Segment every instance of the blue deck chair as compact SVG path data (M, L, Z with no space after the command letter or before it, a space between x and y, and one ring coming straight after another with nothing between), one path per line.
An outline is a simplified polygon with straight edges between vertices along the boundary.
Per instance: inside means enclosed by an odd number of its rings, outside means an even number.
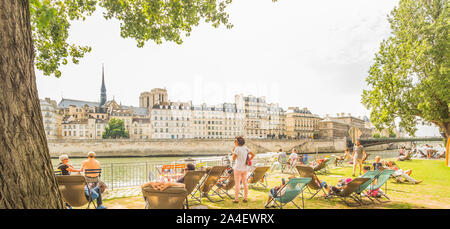
M380 174L380 171L369 171L367 172L361 176L359 176L363 178L367 178L371 179L361 185L356 191L357 196L361 203L364 204L364 203L362 199L362 194L374 181ZM369 196L365 196L368 197L373 203L373 199Z
M298 178L291 178L285 185L281 187L271 200L268 201L266 206L270 204L273 200L275 204L275 205L279 207L281 209L286 205L289 203L293 203L298 209L304 209L304 204L303 191L305 187L311 180L311 178L305 178L302 177ZM302 195L302 208L299 207L294 201L294 199L301 193ZM283 189L286 189L283 195L280 196L281 193Z
M375 190L382 187L384 185L385 185L385 189L383 194L382 192L382 196L386 198L389 201L382 201L377 198L374 198L378 201L382 203L389 202L390 200L390 199L387 195L387 182L390 177L395 171L396 170L383 170L376 179L376 183L369 186L368 190Z

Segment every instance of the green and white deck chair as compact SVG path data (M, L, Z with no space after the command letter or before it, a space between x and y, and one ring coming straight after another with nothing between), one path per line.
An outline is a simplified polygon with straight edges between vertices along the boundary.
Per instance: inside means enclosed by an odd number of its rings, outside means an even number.
M267 183L266 174L270 167L266 166L261 166L263 167L257 167L253 170L252 174L249 175L247 179L249 185L256 186L257 184L261 184L264 188L265 190L267 187ZM253 174L253 178L251 182L250 183L250 179L252 176Z
M375 190L382 187L384 184L385 186L385 188L383 194L382 192L382 197L384 197L388 200L386 201L382 201L378 199L380 198L374 198L378 201L382 203L389 202L390 200L390 199L387 195L387 182L390 177L394 172L395 174L395 170L383 170L376 179L376 180L375 184L371 184L368 188L370 190Z
M369 187L380 174L380 171L369 171L367 172L361 176L359 177L367 178L371 179L370 180L361 185L357 190L356 193L359 199L362 204L365 204L362 199L363 195L362 195L365 190ZM373 199L369 196L365 196L373 202Z
M338 193L330 194L325 197L328 198L337 197L341 200L348 206L351 207L355 206L359 206L362 204L359 199L356 193L357 190L365 183L371 179L369 178L358 177L349 182L345 188ZM356 203L352 205L351 203L346 200L351 199Z
M293 203L298 209L304 209L304 204L303 191L306 186L311 180L311 178L306 178L300 177L302 178L291 178L285 185L280 188L274 196L268 201L266 206L270 204L273 201L275 205L281 209L286 205L289 203ZM295 198L301 193L302 204L302 208L301 208L294 202ZM285 191L282 190L285 189ZM270 196L270 191L269 194Z
M196 200L200 202L202 201L197 197L191 194L195 190L206 173L206 171L189 171L185 174L184 178L184 182L187 193L185 204L187 209L189 209L189 194L195 200Z
M313 195L309 198L311 199L315 196L321 191L325 194L326 194L325 190L324 189L321 185L321 181L319 180L317 176L314 172L313 168L311 166L303 165L298 165L300 166L296 166L296 168L301 177L311 178L310 182L308 183L306 188L310 194L312 194Z

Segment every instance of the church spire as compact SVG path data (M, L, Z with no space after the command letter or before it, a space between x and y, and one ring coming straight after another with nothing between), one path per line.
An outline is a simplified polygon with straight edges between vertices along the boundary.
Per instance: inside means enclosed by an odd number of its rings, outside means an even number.
M102 83L101 90L100 103L100 107L104 105L105 104L107 99L106 90L104 79L104 66L102 63Z

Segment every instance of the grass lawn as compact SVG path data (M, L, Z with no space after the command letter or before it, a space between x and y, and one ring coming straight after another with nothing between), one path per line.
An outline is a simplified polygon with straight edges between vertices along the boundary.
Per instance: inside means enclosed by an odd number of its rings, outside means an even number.
M391 179L388 182L387 195L390 197L391 201L387 203L376 203L369 205L360 206L355 208L383 208L387 209L430 208L443 208L450 209L450 168L445 166L444 160L431 160L413 159L413 160L402 162L396 162L401 169L412 169L412 177L417 180L424 180L419 184L397 183ZM241 202L236 204L226 197L225 201L214 203L209 202L206 198L203 198L202 205L212 209L262 209L266 200L269 189L255 187L249 189L249 201L246 203ZM338 199L324 199L320 193L311 200L306 199L311 195L305 190L305 209L345 209L350 208L343 203ZM140 196L121 198L106 200L104 204L110 209L117 208L137 209L144 208L145 204L141 194ZM351 177L352 173L352 167L348 164L346 167L332 168L330 175L318 175L319 179L327 182L327 184L335 185L340 178ZM273 187L280 184L283 177L287 178L290 174L270 174L268 179L269 187ZM301 207L301 199L298 198L294 201ZM293 204L288 204L283 208L295 208Z

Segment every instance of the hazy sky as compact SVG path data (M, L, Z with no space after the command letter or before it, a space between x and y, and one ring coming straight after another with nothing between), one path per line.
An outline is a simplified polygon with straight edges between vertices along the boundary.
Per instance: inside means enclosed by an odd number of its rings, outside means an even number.
M76 65L71 64L62 68L62 78L47 77L37 70L37 82L40 98L49 97L59 102L61 97L99 102L101 81L101 65L105 64L105 77L108 99L114 98L125 105L139 106L139 93L158 87L167 88L170 101L191 101L195 104L206 103L212 105L234 101L234 95L240 93L266 97L268 103L277 103L285 109L290 106L307 107L314 113L321 115L345 112L357 116L370 114L360 102L362 90L366 87L365 78L381 41L389 36L389 26L386 16L398 2L397 0L347 0L343 1L329 0L316 1L282 0L273 4L271 0L244 0L234 2L228 9L231 21L234 25L233 29L220 28L216 29L204 23L194 29L190 37L185 38L183 44L166 43L158 45L150 41L142 48L138 48L134 40L120 38L119 21L103 19L101 11L96 13L83 22L72 22L70 41L81 45L91 45L92 51ZM437 127L421 127L417 135L438 135Z

